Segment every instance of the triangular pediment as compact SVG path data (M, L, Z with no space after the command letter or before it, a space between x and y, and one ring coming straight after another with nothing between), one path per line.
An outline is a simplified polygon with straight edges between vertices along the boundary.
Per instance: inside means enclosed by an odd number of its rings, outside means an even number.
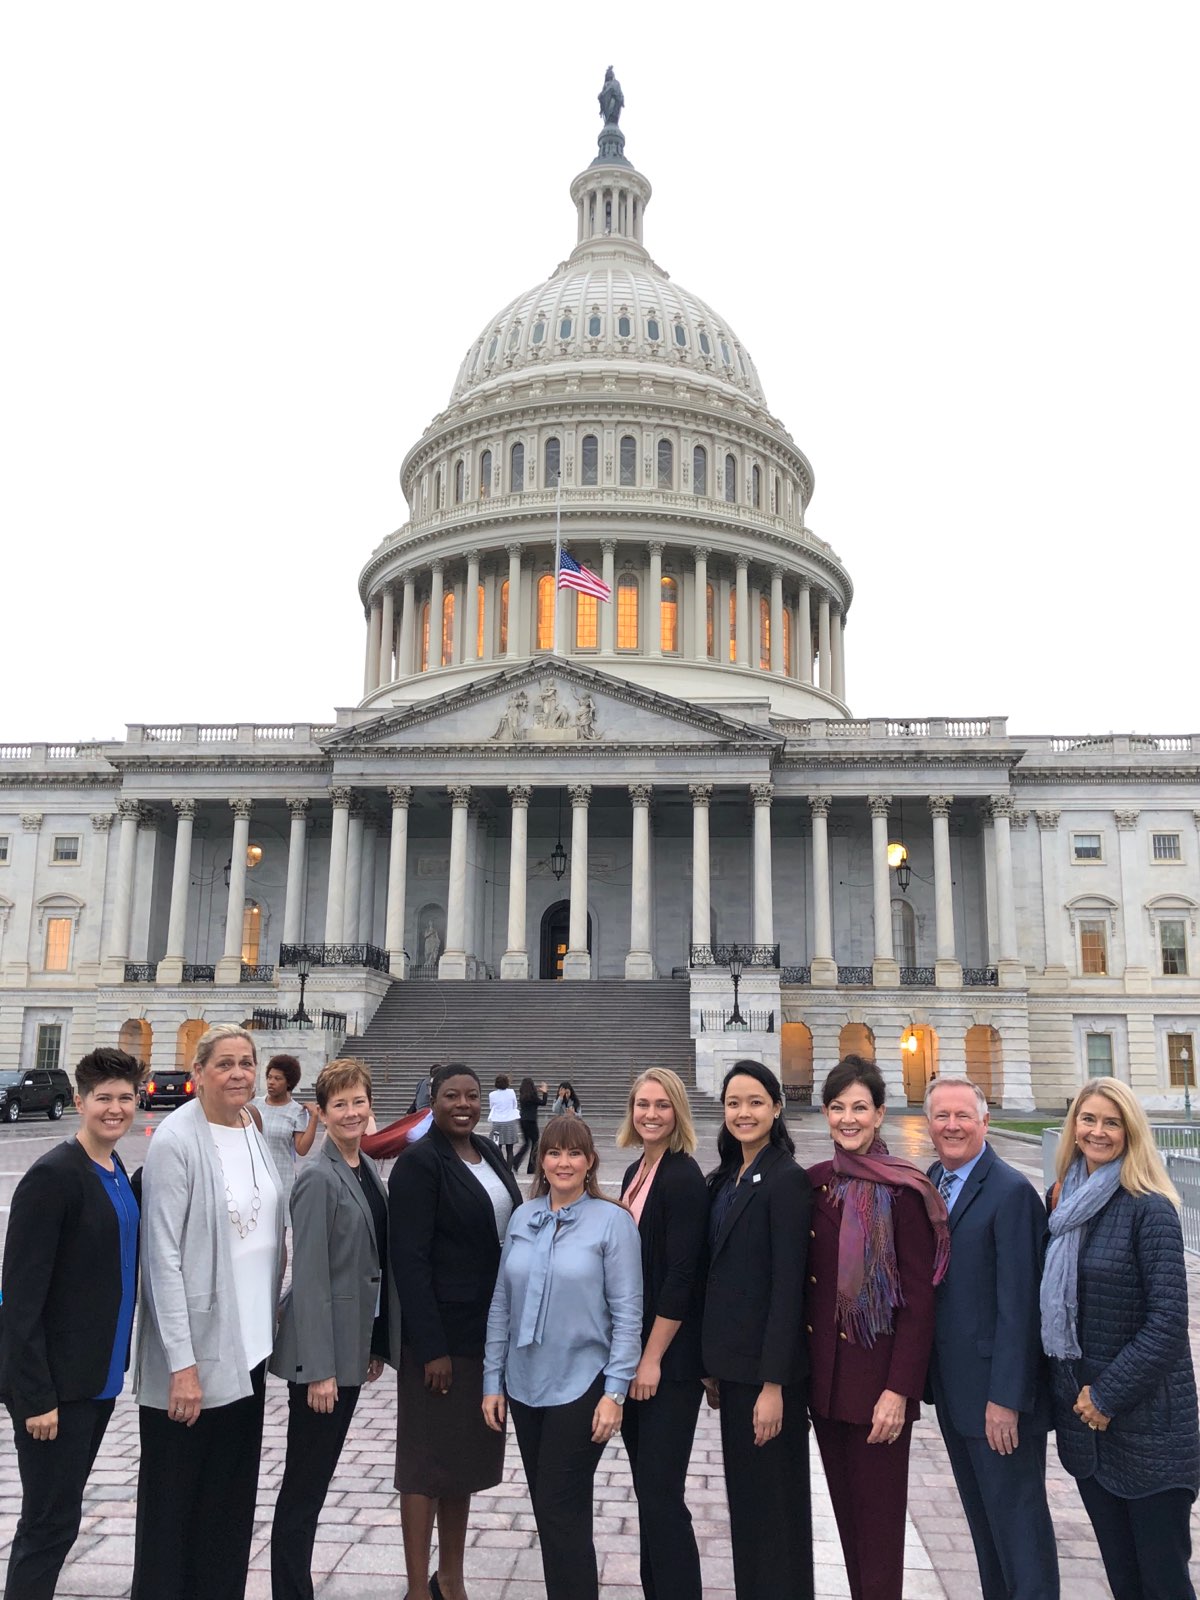
M412 706L397 708L321 740L332 755L354 749L439 747L502 748L573 746L596 750L664 747L767 751L783 743L781 735L572 662L549 657L496 673Z

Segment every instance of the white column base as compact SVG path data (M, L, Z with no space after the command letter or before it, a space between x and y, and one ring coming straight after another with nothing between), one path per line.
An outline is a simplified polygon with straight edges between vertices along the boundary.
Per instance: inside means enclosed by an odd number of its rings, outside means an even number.
M943 960L935 962L935 987L939 989L962 989L962 966L955 960Z
M164 957L157 965L155 981L160 985L168 985L181 984L183 977L183 969L184 963L182 958L176 958Z
M877 957L873 960L872 973L872 983L875 988L898 988L900 983L900 970L898 962L890 958Z
M837 962L831 958L813 957L810 966L810 985L815 988L836 988L838 983Z
M1020 989L1025 987L1027 983L1027 976L1024 964L1016 961L1003 960L997 963L998 985L999 989Z
M529 959L527 951L505 951L501 959L500 972L500 980L514 980L523 981L529 979Z
M101 983L123 983L126 958L107 957L101 963ZM22 964L13 963L6 971L5 982L21 982L21 979L12 977L11 974L19 971ZM28 966L24 966L24 970L27 976L29 970Z
M214 980L216 984L235 985L240 984L242 963L241 955L234 957L222 956L215 965L215 976Z
M592 976L590 953L586 950L574 951L568 950L564 956L563 963L563 979L568 980L590 980Z
M468 959L465 951L445 951L440 958L438 966L438 980L465 980L467 976L467 967Z
M629 951L625 960L625 979L630 980L646 980L655 978L656 974L654 964L653 955L648 951Z
M404 950L392 950L388 952L389 958L389 972L393 979L405 980L409 977L410 959Z
M1139 966L1126 966L1124 974L1124 989L1127 994L1148 994L1152 992L1151 975L1147 968Z

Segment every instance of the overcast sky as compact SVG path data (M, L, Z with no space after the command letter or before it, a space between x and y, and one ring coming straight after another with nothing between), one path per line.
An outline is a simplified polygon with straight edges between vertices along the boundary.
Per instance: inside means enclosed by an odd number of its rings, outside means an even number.
M1197 441L1200 436L1196 160L1200 139L1196 6L1087 3L616 6L212 3L68 3L8 5L0 18L2 528L0 568L0 740L120 736L126 721L324 720L361 693L364 632L355 579L371 551L406 515L397 477L403 455L446 402L462 353L498 308L552 271L575 243L569 181L596 153L597 93L610 60L624 88L627 154L654 185L645 240L657 263L726 316L756 361L769 403L816 469L809 523L845 560L856 586L846 637L848 697L858 715L1007 714L1015 732L1197 731Z

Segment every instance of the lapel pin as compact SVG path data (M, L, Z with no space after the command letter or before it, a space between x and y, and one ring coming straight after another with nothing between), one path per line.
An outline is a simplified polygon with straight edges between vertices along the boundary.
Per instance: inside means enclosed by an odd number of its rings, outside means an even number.
M761 1182L761 1174L754 1174L752 1177L752 1183L755 1184Z

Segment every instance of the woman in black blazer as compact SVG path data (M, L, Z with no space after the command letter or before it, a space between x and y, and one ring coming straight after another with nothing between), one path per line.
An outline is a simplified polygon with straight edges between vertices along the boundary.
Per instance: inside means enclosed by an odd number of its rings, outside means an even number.
M726 1120L718 1138L719 1165L710 1175L710 1255L702 1327L702 1353L710 1399L719 1406L737 1600L812 1600L813 1578L806 1400L807 1358L803 1319L806 1252L810 1233L811 1189L806 1173L793 1160L794 1145L783 1121L783 1094L774 1072L757 1061L739 1060L728 1071L720 1091Z
M12 1417L16 1455L22 1486L22 1505L9 1556L5 1594L13 1600L48 1600L79 1530L84 1490L127 1371L135 1296L139 1211L115 1145L132 1126L143 1068L129 1054L109 1047L84 1056L76 1070L79 1133L37 1160L18 1183L12 1201L3 1262L3 1303L0 1309L0 1393Z
M634 1215L640 1234L643 1278L643 1350L625 1408L622 1428L639 1503L642 1587L649 1600L702 1600L700 1560L685 1497L685 1484L702 1392L703 1368L700 1347L701 1291L709 1206L704 1178L692 1155L697 1144L684 1084L669 1068L644 1071L631 1088L626 1116L616 1138L619 1146L642 1145L642 1157L626 1170L621 1199Z
M389 1249L401 1310L401 1356L399 1373L395 1488L400 1492L409 1600L463 1600L463 1563L470 1496L502 1479L505 1436L488 1428L482 1415L483 1355L487 1318L509 1217L522 1198L514 1178L492 1144L473 1133L481 1111L480 1082L473 1070L457 1062L437 1068L431 1079L433 1123L427 1134L400 1154L389 1179ZM428 1574L435 1513L439 1540L438 1571Z

